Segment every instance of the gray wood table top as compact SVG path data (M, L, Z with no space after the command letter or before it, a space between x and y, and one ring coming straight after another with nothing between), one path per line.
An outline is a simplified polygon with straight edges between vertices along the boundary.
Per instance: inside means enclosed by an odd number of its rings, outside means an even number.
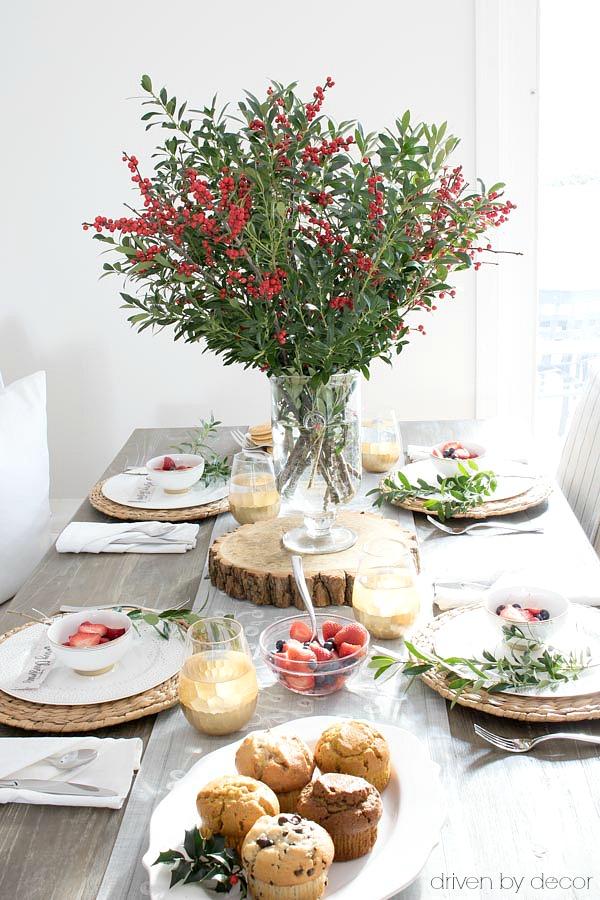
M531 725L489 716L450 704L418 682L407 692L400 677L375 688L361 676L360 689L342 691L326 699L294 696L258 672L261 689L256 716L244 731L310 715L347 715L400 725L418 736L440 768L450 810L441 837L416 881L395 897L405 900L442 900L519 898L543 900L550 897L591 900L600 896L600 858L597 852L600 747L578 743L546 744L525 756L506 755L480 742L473 732L474 721L505 736L527 736L561 729L600 735L600 721L560 726ZM196 733L176 707L158 715L96 733L100 736L143 738L143 761L123 810L11 805L0 806L0 896L31 900L116 900L148 896L148 879L140 861L148 846L148 825L153 808L201 756L240 737L213 738ZM196 549L181 555L59 554L52 548L17 597L0 609L0 629L5 632L19 622L7 610L30 613L32 606L52 614L63 604L129 603L164 608L188 600L210 612L233 611L241 620L254 650L259 630L282 611L234 601L211 586L206 574L206 555L213 539L236 525L228 514L202 521ZM510 517L512 521L540 520L545 525L541 554L600 587L600 564L559 490L540 507ZM430 444L448 437L474 438L509 455L523 450L523 442L511 448L497 422L402 422L403 443ZM109 476L167 450L182 439L185 429L137 429L103 475ZM417 531L424 569L439 576L449 565L444 545L423 516L387 507L384 514ZM529 551L531 535L490 539L498 549L498 569L518 567ZM77 521L111 521L84 502L74 517ZM221 453L235 448L225 428L218 437ZM0 726L0 736L31 735ZM471 541L471 536L449 541Z

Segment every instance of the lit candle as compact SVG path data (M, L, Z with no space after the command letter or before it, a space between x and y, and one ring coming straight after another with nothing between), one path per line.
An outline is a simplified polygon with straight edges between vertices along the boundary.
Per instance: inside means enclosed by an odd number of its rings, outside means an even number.
M392 440L383 440L374 442L363 442L361 447L362 453L362 466L366 471L376 473L384 473L388 471L392 465L398 461L400 454L400 445L398 441Z
M352 603L356 619L367 628L375 638L400 638L414 622L419 612L420 600L414 573L409 569L391 567L371 568L357 574L354 584Z
M268 474L245 473L232 477L230 484L229 497L230 511L239 524L249 524L274 518L278 515L280 508L280 498L274 478Z

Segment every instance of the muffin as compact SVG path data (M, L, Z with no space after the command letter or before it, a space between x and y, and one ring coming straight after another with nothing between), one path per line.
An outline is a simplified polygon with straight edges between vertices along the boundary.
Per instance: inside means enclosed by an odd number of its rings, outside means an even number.
M281 812L295 812L301 789L311 781L315 765L312 753L306 744L296 735L279 733L266 730L252 733L247 736L237 750L235 761L237 770L240 774L254 778L267 784L277 795Z
M376 728L366 721L350 720L336 723L325 730L320 737L315 748L315 762L322 773L334 772L361 777L368 781L379 791L383 791L388 784L391 774L390 753L387 741Z
M297 808L298 814L316 822L326 829L333 841L335 849L335 861L340 862L357 858L369 852L373 847L377 837L378 823L382 814L382 804L378 790L363 778L344 774L327 773L319 777L306 786L301 793Z
M244 838L256 820L265 815L276 815L279 811L279 805L276 795L266 784L249 777L225 775L209 782L198 792L196 804L198 812L202 820L201 832L205 838L217 834L224 836L226 843L239 851Z
M315 900L324 894L327 884L328 869L334 857L334 846L331 838L325 829L316 823L293 815L263 816L256 821L248 833L243 843L241 856L246 871L250 896L262 900Z

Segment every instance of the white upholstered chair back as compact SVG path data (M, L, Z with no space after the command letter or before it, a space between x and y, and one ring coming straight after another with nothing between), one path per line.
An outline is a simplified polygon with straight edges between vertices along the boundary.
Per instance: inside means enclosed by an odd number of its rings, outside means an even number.
M589 369L582 396L577 406L563 449L557 472L557 480L571 507L592 544L600 556L600 361L596 361Z

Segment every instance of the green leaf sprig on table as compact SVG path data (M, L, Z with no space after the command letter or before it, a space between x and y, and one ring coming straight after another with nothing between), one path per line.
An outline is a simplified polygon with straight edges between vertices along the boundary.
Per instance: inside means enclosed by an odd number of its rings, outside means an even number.
M134 626L137 621L143 621L154 628L162 638L168 639L175 633L183 636L189 626L203 618L202 616L188 609L182 608L170 609L158 612L136 608L128 610L126 606L122 609L131 620Z
M410 499L430 498L424 500L424 505L427 510L437 514L438 518L443 521L460 513L464 513L482 504L486 498L492 495L497 487L497 475L492 471L480 471L474 460L467 460L467 467L461 463L458 464L458 474L446 477L438 475L436 483L432 484L421 478L417 478L417 485L412 484L402 470L383 480L382 484L368 492L367 496L376 495L373 505L380 507L385 502L398 504ZM435 494L442 496L431 497Z
M564 683L578 679L579 675L591 665L591 653L589 648L567 654L528 638L516 624L503 629L506 640L518 640L521 647L512 649L506 656L497 656L489 651L483 651L481 658L450 657L444 658L416 647L407 641L405 645L412 658L402 661L390 656L376 655L369 661L369 668L375 669L374 679L398 666L398 672L410 678L409 687L417 676L428 672L443 673L449 689L455 692L452 707L464 691L496 693L519 687L555 688Z
M224 838L218 835L207 839L203 838L197 827L185 832L184 853L178 850L169 850L160 853L153 865L162 864L174 866L171 872L170 889L180 882L186 884L203 882L205 887L218 893L229 893L233 887L238 886L242 898L247 897L247 882L238 853L233 849L225 846Z
M217 427L223 423L215 419L212 412L209 420L200 420L199 426L188 434L188 439L172 449L180 452L201 455L205 458L205 465L201 481L207 484L215 480L227 480L231 473L231 465L228 460L228 456L216 454L208 442L217 432Z

